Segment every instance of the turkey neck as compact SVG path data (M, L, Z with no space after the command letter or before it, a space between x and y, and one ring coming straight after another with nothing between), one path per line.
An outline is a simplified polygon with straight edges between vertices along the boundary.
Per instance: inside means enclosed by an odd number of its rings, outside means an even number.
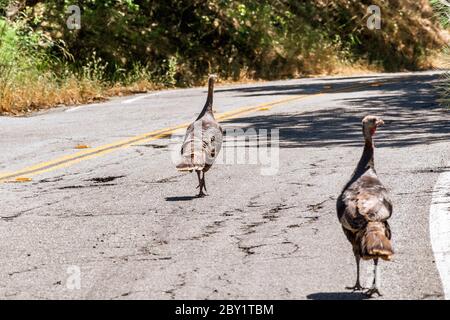
M373 141L371 135L370 137L365 139L365 144L362 156L359 163L357 168L360 168L364 170L364 171L369 168L375 169L374 166L374 146Z
M212 107L213 103L214 81L214 78L210 77L208 83L208 93L206 102L204 107L201 113L197 119L197 120L204 116L206 113L210 113L213 117Z
M365 137L365 143L363 153L357 166L354 176L358 177L368 170L370 168L374 169L375 171L374 162L374 147L373 143L372 136L369 135L368 137Z
M365 138L365 143L363 153L357 166L352 176L352 177L344 189L346 189L355 181L367 171L367 170L372 169L375 171L374 162L374 147L371 135L367 138Z

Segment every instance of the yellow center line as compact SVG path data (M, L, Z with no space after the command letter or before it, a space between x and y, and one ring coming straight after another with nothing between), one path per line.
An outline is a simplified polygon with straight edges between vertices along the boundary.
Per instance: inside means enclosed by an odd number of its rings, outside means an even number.
M131 138L122 140L108 144L89 149L84 149L76 153L59 157L49 161L36 164L11 173L0 174L0 183L10 181L10 180L25 176L27 177L44 173L75 164L86 160L105 155L118 150L123 149L139 142L139 143L152 141L167 137L176 131L187 127L191 123L184 123L179 125L150 132L135 136ZM257 105L238 108L234 110L215 115L217 120L229 120L250 113L265 110L269 110L274 107L294 101L311 97L316 97L328 93L332 93L343 92L360 87L365 87L369 84L357 84L337 90L324 90L314 94L303 94L277 100L270 102Z

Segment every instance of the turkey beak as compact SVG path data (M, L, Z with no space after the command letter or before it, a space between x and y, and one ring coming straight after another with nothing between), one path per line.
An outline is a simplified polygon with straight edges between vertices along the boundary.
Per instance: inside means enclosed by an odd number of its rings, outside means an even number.
M384 125L384 121L382 119L378 119L376 122L376 126L380 126Z

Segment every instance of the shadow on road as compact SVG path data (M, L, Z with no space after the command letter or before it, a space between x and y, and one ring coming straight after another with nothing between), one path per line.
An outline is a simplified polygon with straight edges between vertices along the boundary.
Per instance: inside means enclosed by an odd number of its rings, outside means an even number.
M173 197L166 197L165 200L169 202L186 201L190 201L199 197L197 196L177 196Z
M317 293L311 294L307 296L307 299L314 300L362 300L369 299L369 297L363 293L359 292L329 292L327 293Z
M361 76L357 77L311 79L313 81L305 83L270 85L246 86L238 88L220 89L215 90L216 93L225 92L235 92L237 97L248 97L272 95L287 95L310 94L314 94L325 90L340 90L351 86L364 85L370 82L378 82L379 76Z
M440 107L436 100L437 94L433 82L439 82L439 75L412 75L390 79L391 82L378 87L365 87L353 89L347 95L337 94L332 98L334 107L310 112L296 112L287 114L255 115L223 122L224 125L239 122L245 123L247 128L266 129L280 129L280 148L290 148L313 147L319 148L336 145L345 146L358 146L362 145L361 121L366 114L375 114L381 116L385 121L386 125L379 130L375 139L377 146L385 147L405 147L418 144L428 144L443 141L450 141L450 110ZM233 89L248 92L256 92L268 90L276 90L277 94L298 94L303 92L308 85L301 84L284 86L267 86ZM359 93L356 97L352 97L352 93ZM350 105L352 108L343 108ZM353 84L347 82L346 86Z

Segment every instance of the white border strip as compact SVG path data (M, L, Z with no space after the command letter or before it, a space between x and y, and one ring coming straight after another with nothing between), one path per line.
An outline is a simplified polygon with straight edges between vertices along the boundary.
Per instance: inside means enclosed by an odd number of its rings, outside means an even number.
M450 300L450 171L445 171L439 176L433 192L430 213L430 234L431 242L434 253L436 265L441 277L445 299Z
M127 104L132 103L139 100L149 97L156 94L153 93L151 94L146 94L140 95L136 97L122 101L122 103Z
M157 95L159 93L155 92L157 93L152 93L139 95L132 98L126 100L121 103L125 104L129 104L145 98Z
M91 104L83 105L67 109L67 110L64 111L66 112L73 112L87 107L91 107L100 105L100 103L95 103Z

